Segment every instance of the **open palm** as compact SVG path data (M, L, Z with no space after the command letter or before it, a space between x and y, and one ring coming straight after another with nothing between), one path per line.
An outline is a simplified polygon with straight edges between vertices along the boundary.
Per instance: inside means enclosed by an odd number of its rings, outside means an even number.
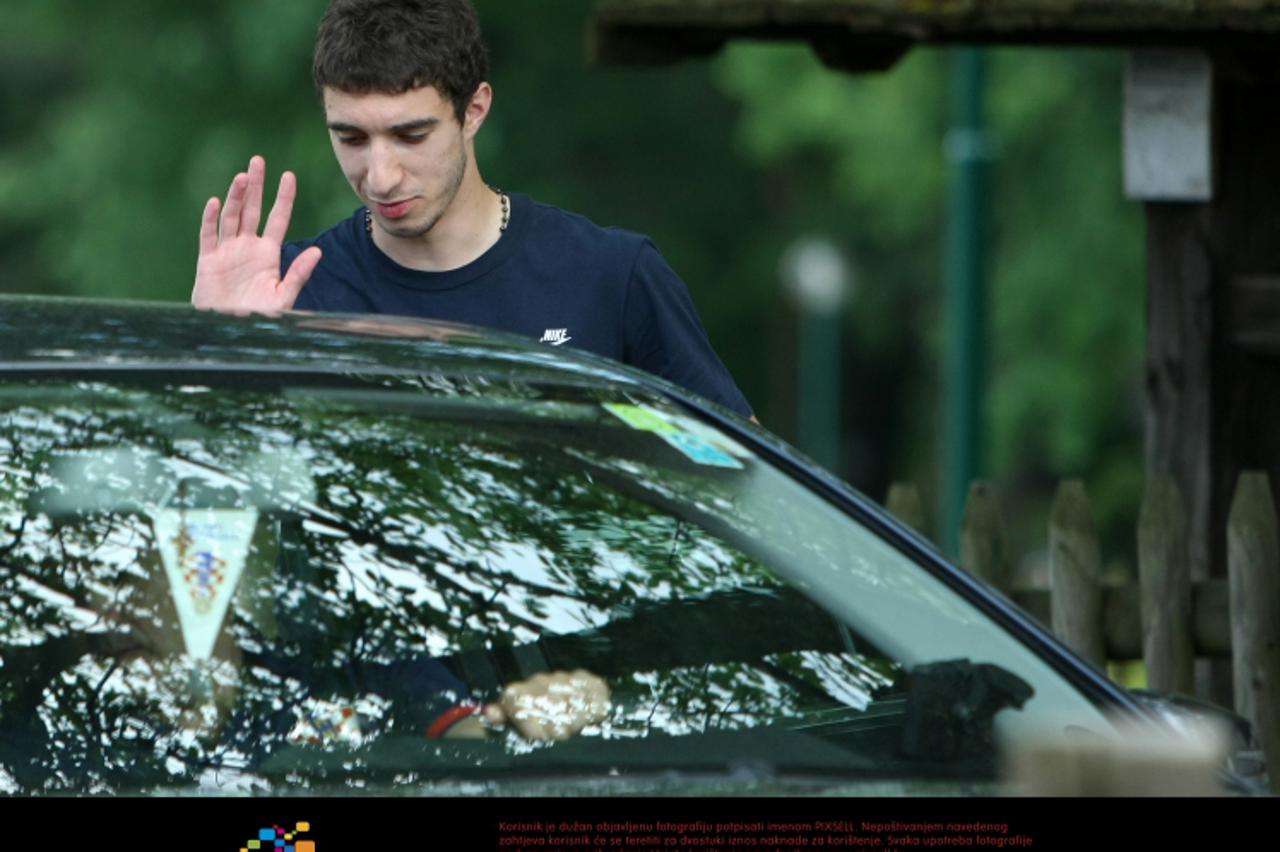
M290 171L282 175L275 200L262 233L258 235L265 182L265 161L256 155L250 161L248 171L237 174L231 184L224 206L216 196L207 202L201 221L197 267L191 302L198 308L239 314L274 313L290 309L321 257L320 249L311 247L299 254L281 279L280 272L281 251L296 195L296 179Z

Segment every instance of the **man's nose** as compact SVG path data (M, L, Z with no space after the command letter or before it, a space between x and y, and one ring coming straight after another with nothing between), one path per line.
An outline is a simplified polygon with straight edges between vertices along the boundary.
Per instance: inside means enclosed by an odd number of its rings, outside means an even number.
M366 181L366 187L369 194L380 200L395 200L389 197L395 191L400 179L400 170L397 158L388 145L375 141L370 144Z

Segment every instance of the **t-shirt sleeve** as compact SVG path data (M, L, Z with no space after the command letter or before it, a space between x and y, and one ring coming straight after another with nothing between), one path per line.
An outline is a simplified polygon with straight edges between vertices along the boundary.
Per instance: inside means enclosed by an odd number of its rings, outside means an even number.
M636 257L628 284L625 324L624 361L657 375L746 416L752 415L752 409L712 347L694 306L687 288L650 241L645 240Z

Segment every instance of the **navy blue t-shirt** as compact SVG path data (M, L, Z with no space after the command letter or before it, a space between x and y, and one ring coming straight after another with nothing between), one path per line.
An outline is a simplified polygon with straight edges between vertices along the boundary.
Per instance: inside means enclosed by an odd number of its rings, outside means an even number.
M552 345L571 345L647 370L748 416L752 410L711 346L686 287L647 238L624 230L597 226L584 218L512 193L510 225L495 244L472 263L446 272L423 272L402 267L376 247L365 229L365 208L311 240L287 243L282 252L282 273L304 248L318 244L324 256L293 306L299 310L392 314L464 322L524 335Z

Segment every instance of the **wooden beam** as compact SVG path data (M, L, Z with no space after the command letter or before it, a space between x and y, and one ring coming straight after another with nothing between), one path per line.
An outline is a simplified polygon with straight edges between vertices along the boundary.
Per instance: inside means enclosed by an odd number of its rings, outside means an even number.
M1185 511L1181 495L1171 478L1148 479L1139 515L1137 542L1139 570L1143 658L1146 663L1148 687L1163 691L1194 694L1194 650L1192 630L1192 586L1187 556Z
M1145 438L1146 472L1149 479L1173 479L1184 498L1188 518L1188 553L1191 578L1200 579L1225 574L1223 559L1217 560L1221 570L1212 572L1210 505L1212 494L1210 421L1212 416L1211 374L1213 333L1212 262L1209 242L1210 210L1205 204L1151 203L1146 205L1147 243L1146 433Z
M1280 39L1280 0L601 0L589 25L589 58L601 64L644 64L665 63L713 52L732 38L809 41L827 64L847 70L881 70L915 44L1060 44L1138 46L1167 45L1273 50Z

